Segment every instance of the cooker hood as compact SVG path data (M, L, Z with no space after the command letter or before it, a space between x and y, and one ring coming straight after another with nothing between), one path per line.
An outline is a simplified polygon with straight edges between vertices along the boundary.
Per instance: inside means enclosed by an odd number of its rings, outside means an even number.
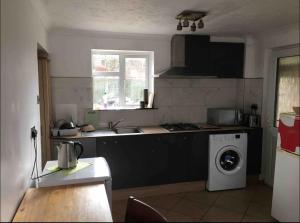
M209 54L210 50L209 47L210 37L206 35L173 35L171 42L171 68L164 72L159 75L159 78L197 78L203 76L210 76L210 61Z

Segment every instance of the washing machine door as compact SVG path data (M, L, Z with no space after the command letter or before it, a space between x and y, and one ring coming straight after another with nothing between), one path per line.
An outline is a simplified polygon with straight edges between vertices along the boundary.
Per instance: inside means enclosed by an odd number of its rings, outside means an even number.
M232 175L238 172L241 168L244 162L244 160L242 156L237 147L229 145L224 147L219 150L216 156L216 161L215 159L217 169L222 173L226 175Z

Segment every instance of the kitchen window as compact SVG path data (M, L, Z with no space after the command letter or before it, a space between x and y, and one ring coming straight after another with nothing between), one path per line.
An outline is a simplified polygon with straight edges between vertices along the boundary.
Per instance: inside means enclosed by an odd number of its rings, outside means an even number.
M299 103L300 99L299 97L300 87L299 60L299 56L291 56L285 57L278 58L277 63L277 78L276 95L275 112L274 117L275 115L275 121L274 126L278 128L278 122L280 114L281 113L293 112L293 107L299 107Z
M92 49L91 54L93 85L93 109L96 110L125 109L134 109L140 107L140 101L144 100L143 90L146 89L153 93L153 52L149 51L132 51L110 50L104 50Z

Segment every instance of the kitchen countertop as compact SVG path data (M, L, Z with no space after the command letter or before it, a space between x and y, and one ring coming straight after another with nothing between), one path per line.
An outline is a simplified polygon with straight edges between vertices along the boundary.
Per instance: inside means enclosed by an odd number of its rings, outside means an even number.
M147 126L137 127L142 131L139 133L131 133L117 134L113 131L108 129L100 129L93 132L80 132L76 135L74 136L52 137L52 139L68 139L66 140L72 139L93 138L101 137L114 136L130 136L135 135L156 134L172 134L190 132L211 132L232 131L244 131L254 129L249 127L243 126L229 126L217 127L205 124L195 124L201 129L197 130L181 131L171 132L162 127L158 126ZM127 127L130 128L132 127Z

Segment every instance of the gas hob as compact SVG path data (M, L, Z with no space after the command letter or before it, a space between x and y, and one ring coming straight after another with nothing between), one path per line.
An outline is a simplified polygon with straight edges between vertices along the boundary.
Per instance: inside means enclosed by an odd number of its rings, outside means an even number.
M171 132L182 131L187 131L198 130L200 129L197 125L189 123L176 123L172 124L166 123L168 124L163 124L160 126L166 129Z

